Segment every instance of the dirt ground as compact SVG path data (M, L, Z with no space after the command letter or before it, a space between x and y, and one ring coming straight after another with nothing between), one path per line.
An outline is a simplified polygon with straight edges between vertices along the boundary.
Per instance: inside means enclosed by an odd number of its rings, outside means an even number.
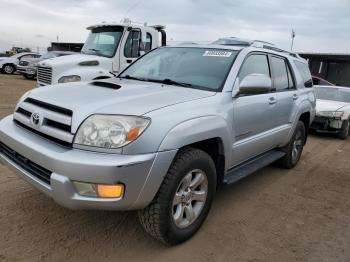
M136 212L73 211L64 209L20 179L8 169L0 164L0 261L185 261L346 261L350 261L350 139L343 141L333 137L311 135L299 164L294 170L284 170L274 166L270 166L243 180L218 192L209 216L202 228L192 239L181 245L174 247L166 247L149 237L137 222ZM25 91L34 87L35 81L24 80L21 76L10 76L0 75L0 118L12 112L15 102Z

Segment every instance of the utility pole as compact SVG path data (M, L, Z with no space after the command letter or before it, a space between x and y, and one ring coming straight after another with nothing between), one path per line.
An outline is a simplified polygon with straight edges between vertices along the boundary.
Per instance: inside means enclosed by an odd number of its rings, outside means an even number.
M292 29L291 37L292 37L291 47L291 51L293 51L293 47L294 43L295 33L294 29Z

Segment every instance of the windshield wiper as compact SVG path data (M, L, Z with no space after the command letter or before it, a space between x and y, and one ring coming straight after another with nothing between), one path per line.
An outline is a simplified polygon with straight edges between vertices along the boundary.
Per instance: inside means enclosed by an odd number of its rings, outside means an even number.
M154 82L161 83L169 85L176 85L184 87L191 87L194 85L187 83L180 82L170 79L166 78L166 79L159 80L155 79L148 79L148 81Z
M128 75L121 77L118 78L123 78L128 79L142 81L149 81L149 80L145 78L141 78Z

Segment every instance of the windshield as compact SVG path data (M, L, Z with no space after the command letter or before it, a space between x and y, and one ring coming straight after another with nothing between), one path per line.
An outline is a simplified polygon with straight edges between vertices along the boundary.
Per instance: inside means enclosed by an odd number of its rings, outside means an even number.
M199 48L177 47L168 47L164 48L160 48L150 52L128 67L119 77L132 78L147 81L162 82L166 84L180 85L186 87L202 89L212 91L221 91L222 87L233 62L238 52L234 50L211 49Z
M106 26L99 28L94 28L90 33L86 42L83 47L81 52L84 54L88 54L109 57L113 57L115 53L123 33L124 28L120 26Z
M325 100L329 100L343 102L350 103L350 87L349 90L340 89L335 87L317 87L316 89L315 87L316 93L316 94L317 99Z

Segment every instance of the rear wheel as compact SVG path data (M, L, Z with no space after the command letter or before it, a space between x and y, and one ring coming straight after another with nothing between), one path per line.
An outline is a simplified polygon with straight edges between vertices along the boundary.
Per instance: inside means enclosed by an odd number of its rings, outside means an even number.
M284 167L289 169L295 167L297 164L301 156L306 139L306 132L304 124L301 120L297 124L297 125L291 140L290 141L287 146L283 149L286 153L286 155L280 160L280 164Z
M344 120L342 124L342 126L338 135L338 137L345 140L349 136L350 130L350 119L346 120Z
M3 72L7 74L13 74L15 72L15 68L14 65L10 64L5 64L2 69Z
M155 198L149 206L144 209L139 211L139 220L144 228L150 235L166 244L173 245L178 244L188 239L196 233L204 221L209 211L216 188L216 174L214 162L208 154L203 151L192 148L187 148L179 153L169 170Z

